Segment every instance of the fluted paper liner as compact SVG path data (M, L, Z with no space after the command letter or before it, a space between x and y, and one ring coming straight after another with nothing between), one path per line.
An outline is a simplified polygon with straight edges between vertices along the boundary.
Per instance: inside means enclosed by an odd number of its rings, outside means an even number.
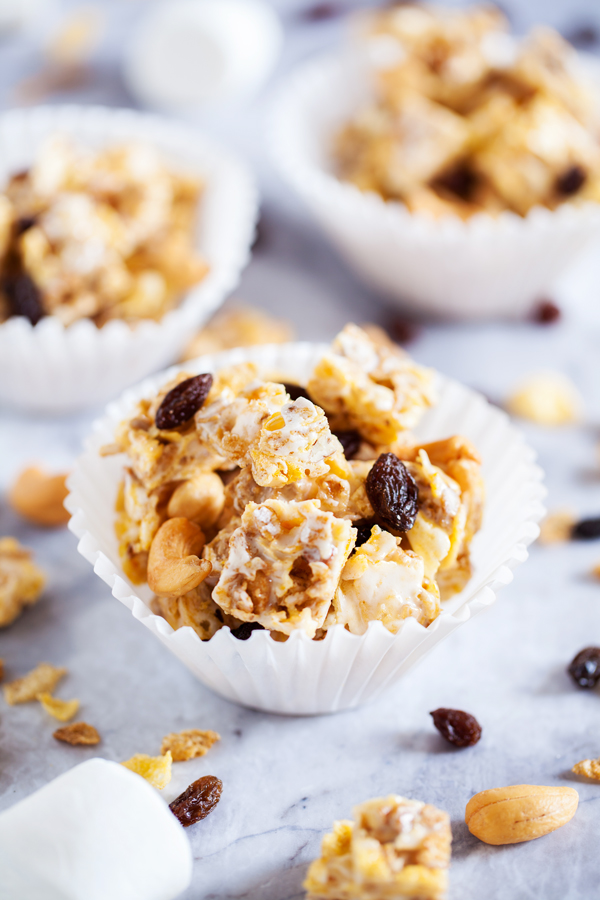
M590 202L579 205L566 202L553 211L536 206L523 218L507 210L496 217L480 212L465 222L453 215L436 220L421 214L412 214L399 202L386 202L378 194L363 191L335 177L331 155L333 133L364 103L367 93L364 73L344 55L322 57L301 66L280 90L272 115L271 142L273 160L286 180L295 188L334 245L364 281L397 301L401 306L442 316L472 318L525 314L551 287L557 278L600 234L600 204ZM594 74L600 81L597 65Z
M66 327L56 317L48 316L34 326L24 317L11 318L0 325L0 402L16 407L58 413L105 403L133 383L175 361L193 334L219 306L235 286L249 257L258 209L258 197L253 178L242 162L191 128L165 118L129 110L98 107L54 106L11 111L0 116L0 185L32 163L42 142L53 133L64 134L82 145L96 147L132 140L148 141L174 167L200 175L206 182L200 201L196 245L211 267L205 279L188 291L177 306L159 321L143 320L131 327L122 320L112 320L100 329L87 318Z
M116 494L123 470L125 456L100 457L99 447L113 441L115 426L131 413L139 398L151 396L178 370L174 367L130 390L107 408L105 417L98 421L69 480L70 495L65 503L72 515L69 527L80 538L78 549L121 602L206 685L228 699L250 707L284 714L318 714L354 707L377 696L451 632L494 601L497 590L512 580L512 569L527 558L527 547L539 534L537 523L543 515L543 473L535 463L535 454L503 412L487 403L482 396L450 379L439 378L439 403L427 412L415 433L425 441L461 434L471 439L482 455L487 494L483 527L472 543L474 573L465 590L444 604L441 614L427 629L409 617L395 636L379 622L371 622L365 634L357 637L338 625L328 631L324 640L314 641L297 631L284 643L275 642L266 631L255 631L247 641L239 641L225 627L204 643L189 626L175 631L163 618L152 613L148 605L152 595L147 586L132 586L122 572L114 530ZM193 374L247 361L256 362L266 376L275 374L289 381L305 380L325 348L317 344L301 343L234 350L186 363L183 369Z

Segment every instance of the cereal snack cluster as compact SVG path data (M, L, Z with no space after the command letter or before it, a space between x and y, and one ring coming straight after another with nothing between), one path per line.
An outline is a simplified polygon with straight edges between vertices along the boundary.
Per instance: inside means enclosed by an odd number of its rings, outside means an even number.
M117 534L125 573L133 583L147 582L155 594L154 607L175 629L189 624L205 641L225 624L242 639L252 627L268 629L276 640L284 640L297 629L316 640L337 624L360 636L375 619L395 634L409 616L427 627L439 614L442 600L463 588L471 573L469 551L472 537L480 527L484 495L478 453L466 439L458 436L427 444L419 443L409 430L435 400L434 373L415 364L403 351L379 335L348 324L316 364L305 385L287 384L247 363L196 376L180 373L154 397L142 400L104 452L126 454L126 466L117 504Z
M32 553L24 547L13 537L2 537L0 541L0 628L11 624L21 613L25 607L35 604L39 599L45 583L45 578L42 572L32 560Z
M308 891L307 900L375 900L413 898L420 900L438 900L446 893L451 849L451 833L449 816L434 806L395 795L368 801L354 808L354 821L336 821L332 832L323 838L321 857L310 866L304 886Z
M410 211L424 213L437 218L451 213L465 219L482 210L494 215L508 209L523 216L537 204L552 209L566 200L600 200L600 149L597 106L582 75L574 71L574 50L550 28L537 28L519 44L508 33L508 24L501 12L492 6L458 10L425 5L404 4L363 15L357 41L361 56L365 56L372 89L372 102L360 109L336 136L334 150L338 174L363 190L376 192L386 199L402 201Z
M154 148L144 143L124 143L96 151L74 145L58 134L44 143L30 169L13 175L0 196L0 257L2 289L0 296L0 321L16 314L29 318L33 325L46 314L58 317L65 326L86 317L101 326L115 317L127 320L159 319L176 304L184 291L204 278L209 268L194 248L195 221L202 185L196 178L169 170Z

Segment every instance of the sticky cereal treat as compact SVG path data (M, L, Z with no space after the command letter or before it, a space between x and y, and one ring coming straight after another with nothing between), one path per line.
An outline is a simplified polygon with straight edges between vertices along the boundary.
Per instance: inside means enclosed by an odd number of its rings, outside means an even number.
M179 733L170 733L164 737L161 746L161 754L165 755L170 750L174 762L187 760L205 755L216 742L220 740L220 735L212 730L187 729Z
M451 844L450 816L434 806L395 795L371 800L356 807L353 812L355 821L336 821L332 832L323 838L321 858L311 864L304 886L307 891L307 900L375 900L412 898L417 900L440 900L447 891Z
M30 169L9 179L0 207L0 243L7 230L1 223L10 222L10 235L4 239L5 281L4 315L26 315L34 323L45 315L54 315L66 325L86 316L100 326L112 318L139 319L159 319L178 302L182 293L205 276L209 267L194 249L194 225L202 184L193 178L170 171L153 147L142 143L127 143L97 151L77 147L64 138L56 135L44 143Z
M375 445L391 444L406 430L415 426L424 412L434 401L433 375L431 371L417 365L399 349L395 351L376 343L361 329L354 325L347 325L334 341L330 351L326 352L315 368L308 384L309 395L335 420L335 427L356 429L365 440Z
M259 505L250 503L243 514L240 525L232 534L228 544L229 554L223 564L218 582L212 596L221 608L242 621L255 621L270 629L287 634L299 628L312 638L323 623L332 600L343 565L352 548L354 533L350 523L321 510L318 501L287 502L273 499ZM207 555L211 561L210 546Z
M0 627L4 627L12 623L21 613L25 607L35 604L40 598L45 582L45 576L32 560L32 553L21 545L15 538L9 537L0 538Z
M59 682L67 673L67 669L53 666L47 663L41 663L24 676L14 681L5 684L3 689L6 702L10 705L32 701L37 699L41 693L47 692L51 693Z
M144 754L136 754L126 761L120 764L126 768L134 772L142 777L146 780L154 787L161 790L170 782L172 775L172 754L168 749L165 754L155 757Z

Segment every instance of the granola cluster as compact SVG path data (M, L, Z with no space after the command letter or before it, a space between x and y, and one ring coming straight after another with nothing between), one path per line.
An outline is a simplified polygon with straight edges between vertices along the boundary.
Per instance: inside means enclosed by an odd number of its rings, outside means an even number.
M196 178L169 170L155 149L143 143L124 143L96 151L73 145L65 137L55 136L44 143L30 169L12 176L0 197L0 263L1 269L0 322L12 315L26 315L34 324L45 315L57 316L66 326L81 318L91 318L99 327L115 317L133 321L141 319L159 319L178 302L183 292L206 276L207 265L194 248L195 221L202 185Z
M449 815L434 806L395 795L368 801L354 808L354 821L336 821L332 832L323 838L321 858L311 864L304 886L308 892L306 900L382 900L386 898L417 898L421 900L439 900L447 889L451 842Z
M225 624L232 629L263 627L282 640L298 629L317 640L337 623L359 635L376 619L395 634L409 616L426 627L440 614L440 601L463 587L470 576L469 546L481 522L483 490L478 453L466 439L458 436L428 444L419 443L409 431L435 399L433 373L417 365L398 347L349 324L316 364L305 387L264 379L253 364L244 364L219 370L213 377L205 374L206 396L196 400L196 379L181 372L153 398L141 400L132 418L122 423L108 452L126 452L127 465L117 504L117 532L125 574L135 583L147 582L155 593L154 607L175 629L189 624L203 639L209 639ZM380 477L374 463L383 456L393 461L402 478L401 487L372 481ZM176 400L188 418L173 428L157 427ZM411 516L403 516L403 486L411 492ZM409 522L404 531L391 528L390 521ZM382 515L381 503L390 503L389 515Z
M563 201L600 199L600 149L596 106L585 80L574 69L574 50L551 28L537 28L520 44L509 35L506 17L495 7L483 7L459 10L423 5L402 5L364 15L357 42L366 60L373 97L336 136L334 152L340 176L366 191L376 192L386 199L402 201L410 211L425 213L436 218L453 214L465 219L482 210L495 215L506 209L523 216L537 204L553 209Z

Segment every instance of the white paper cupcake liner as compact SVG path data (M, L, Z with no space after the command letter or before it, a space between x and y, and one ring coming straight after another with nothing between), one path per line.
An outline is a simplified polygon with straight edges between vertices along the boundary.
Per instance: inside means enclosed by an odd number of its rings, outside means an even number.
M123 574L114 531L115 500L124 465L124 456L103 457L97 452L102 445L112 442L116 425L131 413L140 398L150 396L179 369L173 368L130 390L107 408L106 415L97 422L69 480L70 495L65 503L72 515L69 527L79 539L78 549L121 602L206 685L229 700L261 710L287 714L319 714L354 707L376 697L451 632L494 601L497 590L512 580L512 569L527 558L527 546L538 536L545 492L542 470L535 464L535 454L502 411L488 404L481 396L454 381L440 377L440 401L427 413L416 431L426 441L461 433L472 440L482 455L487 494L483 528L473 542L474 575L463 591L444 605L442 613L427 629L410 617L395 636L379 622L372 622L363 636L352 635L340 625L329 630L323 641L312 641L303 633L294 633L284 644L273 641L267 631L255 631L247 641L239 641L225 627L204 643L189 626L174 631L164 619L152 613L148 605L152 595L147 585L134 587ZM211 371L244 361L256 362L267 375L275 373L287 380L305 380L324 348L320 345L303 343L234 350L185 364L185 372Z
M0 403L32 410L59 413L103 403L140 379L175 361L195 330L199 328L237 285L242 270L249 258L258 209L258 196L253 177L244 164L220 147L209 142L195 130L165 118L122 109L95 107L57 106L12 111L0 116L0 187L10 175L31 165L42 142L51 134L62 133L87 146L97 147L132 140L146 141L156 147L171 165L201 175L207 182L200 202L197 246L211 267L205 279L187 293L181 303L158 322L146 320L131 328L123 320L113 320L100 330L87 318L67 327L51 315L34 326L22 317L12 318L0 325Z
M283 85L273 107L271 138L273 160L286 180L295 188L334 245L363 280L407 308L441 316L474 318L521 315L549 291L556 279L594 240L600 239L600 203L563 204L554 211L535 206L524 218L506 210L496 218L481 212L465 222L452 215L438 220L409 212L401 203L384 201L378 194L363 191L336 178L330 156L332 135L364 102L368 94L363 73L344 56L328 56L306 63Z

